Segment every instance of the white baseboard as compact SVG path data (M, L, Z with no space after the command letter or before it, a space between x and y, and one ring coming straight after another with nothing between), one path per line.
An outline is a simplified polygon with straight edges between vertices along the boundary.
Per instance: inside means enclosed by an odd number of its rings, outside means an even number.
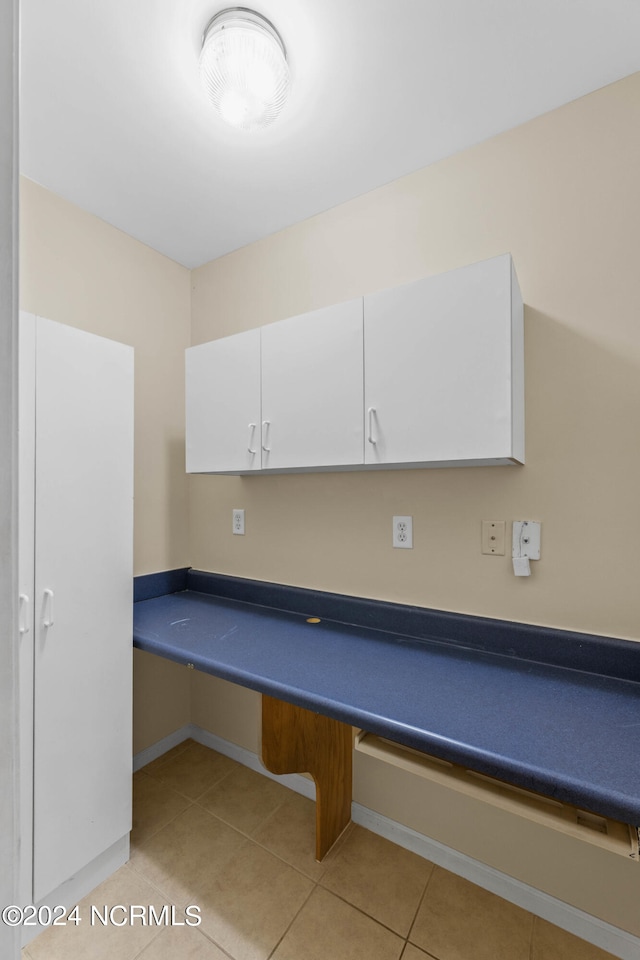
M229 741L225 740L194 724L186 724L181 728L137 754L133 757L133 768L134 772L141 768L179 744L190 738L270 778L315 801L315 786L314 781L298 774L274 775L264 767L256 754Z
M134 755L133 760L133 771L135 772L141 768L164 754L174 747L193 736L192 728L195 726L191 724L187 724L143 750Z
M372 831L524 909L624 960L638 960L640 956L640 939L628 933L495 869L460 852L354 802L352 806L352 821Z
M640 956L640 939L625 931L603 921L462 853L354 802L352 806L352 820L356 823L538 916L623 960L638 960ZM311 799L315 799L315 786L312 780L297 774L278 776L267 771L256 754L221 738L193 724L189 724L133 757L135 771L189 737Z
M128 861L129 857L129 835L128 833L92 861L76 874L38 902L37 907L47 905L53 908L59 905L69 909L94 889ZM47 928L40 925L22 927L22 947L27 944Z
M201 728L195 726L190 736L196 741L229 757L250 768L306 797L315 801L315 784L313 780L298 774L275 775L266 769L257 755L241 747L223 739Z

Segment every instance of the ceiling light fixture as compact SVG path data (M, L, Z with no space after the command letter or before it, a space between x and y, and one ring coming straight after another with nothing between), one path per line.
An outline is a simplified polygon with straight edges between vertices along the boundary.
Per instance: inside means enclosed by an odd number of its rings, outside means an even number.
M202 82L209 97L222 118L233 126L249 130L267 126L277 118L285 103L289 88L289 71L284 44L273 25L258 13L244 7L233 7L221 11L212 18L204 32L199 64Z

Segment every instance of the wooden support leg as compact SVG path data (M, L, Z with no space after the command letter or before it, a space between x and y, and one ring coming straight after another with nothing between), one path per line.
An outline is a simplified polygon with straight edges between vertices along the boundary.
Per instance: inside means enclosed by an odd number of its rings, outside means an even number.
M309 772L316 783L316 859L320 862L350 822L352 791L352 726L263 694L262 699L262 762L269 771L276 774Z

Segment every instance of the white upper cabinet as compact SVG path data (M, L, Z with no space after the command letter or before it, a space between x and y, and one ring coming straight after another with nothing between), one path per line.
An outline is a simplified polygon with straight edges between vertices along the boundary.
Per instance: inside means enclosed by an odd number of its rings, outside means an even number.
M243 473L261 468L260 426L261 422L260 377L260 329L255 329L187 349L186 354L186 468L189 473L227 472Z
M364 318L365 376L365 463L373 465L452 465L524 462L523 397L523 308L511 259L508 254L365 297Z
M187 472L227 472L351 469L422 466L492 465L524 462L523 304L509 253L482 262L189 349L187 353Z
M362 298L265 326L262 331L262 469L292 469L341 467L363 462L362 398L363 394L362 315Z

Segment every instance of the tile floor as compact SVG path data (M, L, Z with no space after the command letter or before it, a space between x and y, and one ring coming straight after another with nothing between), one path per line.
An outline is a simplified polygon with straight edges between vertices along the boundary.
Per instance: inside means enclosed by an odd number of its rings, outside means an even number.
M193 741L186 741L134 775L134 820L131 860L79 904L80 924L49 928L23 950L23 960L308 960L605 960L609 955L517 907L358 826L352 826L321 865L313 859L315 804L285 787ZM200 926L144 924L128 913L129 906L154 907L158 917L165 905L174 907L175 920L185 922L187 905L199 906L202 919ZM117 924L89 924L91 905L102 909L114 906Z

